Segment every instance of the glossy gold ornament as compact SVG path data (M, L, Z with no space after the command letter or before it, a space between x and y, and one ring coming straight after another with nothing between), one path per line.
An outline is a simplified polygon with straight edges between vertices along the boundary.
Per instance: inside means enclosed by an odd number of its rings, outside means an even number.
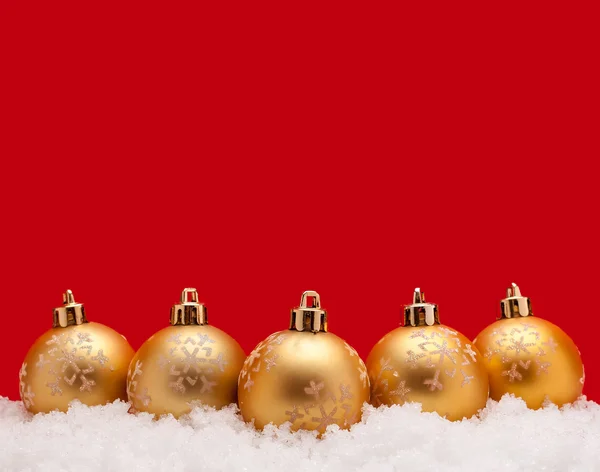
M385 335L373 348L367 359L367 367L371 384L371 403L376 406L417 402L422 404L423 411L436 412L450 420L459 420L465 417L471 417L486 405L488 394L488 383L487 374L479 352L467 338L455 330L440 324L437 305L425 303L424 293L418 288L414 291L413 303L405 308L404 325Z
M134 353L126 339L114 330L101 324L87 321L83 304L76 303L71 291L67 290L63 296L63 306L54 310L53 328L37 339L28 352L22 365L19 376L21 397L25 407L33 413L48 412L54 410L67 411L70 402L76 399L87 405L100 405L119 399L126 400L126 376L129 363Z
M134 411L142 411L160 415L169 413L177 417L190 412L195 402L218 408L237 402L237 379L246 355L239 344L230 336L221 330L208 324L205 305L199 303L196 289L187 288L182 291L180 303L173 306L171 310L171 325L156 333L145 342L132 359L128 375L127 392Z
M320 297L315 291L303 292L300 307L292 310L289 330L274 333L256 347L246 360L239 377L239 406L244 419L248 421L254 420L255 426L260 429L270 423L280 425L289 421L293 430L303 429L324 432L328 425L335 424L345 429L360 420L363 403L369 400L369 384L365 366L355 350L344 341L327 330L327 314L320 307Z
M514 282L507 292L507 298L501 301L501 318L483 330L476 338L475 344L483 355L485 365L489 373L491 398L498 401L506 392L522 398L527 404L529 408L536 409L541 407L547 400L559 406L574 401L581 395L584 381L584 369L578 349L570 337L557 326L545 320L533 316L529 299L522 296L518 286Z

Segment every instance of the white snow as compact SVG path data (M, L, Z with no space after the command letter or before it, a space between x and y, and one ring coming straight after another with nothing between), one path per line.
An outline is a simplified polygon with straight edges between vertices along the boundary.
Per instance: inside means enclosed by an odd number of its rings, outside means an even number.
M600 471L600 405L583 399L560 410L552 405L537 411L528 410L521 400L506 396L498 403L490 400L479 419L450 422L435 414L421 413L417 404L375 409L366 405L363 421L346 432L333 425L322 440L307 432L291 433L285 428L270 428L261 433L241 421L234 406L220 411L196 408L189 417L176 422L171 416L155 421L148 414L128 415L129 404L121 402L90 408L77 403L66 413L31 416L23 408L22 404L0 397L0 470L5 471L196 471L332 471L456 471Z

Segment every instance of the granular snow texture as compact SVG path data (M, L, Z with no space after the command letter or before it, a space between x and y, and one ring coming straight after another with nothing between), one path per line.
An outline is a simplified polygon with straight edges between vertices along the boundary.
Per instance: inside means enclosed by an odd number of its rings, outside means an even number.
M414 404L376 409L366 405L364 419L347 432L332 425L322 440L307 432L291 433L286 427L266 429L262 434L241 421L234 406L220 411L197 408L186 418L178 421L169 416L155 421L148 414L128 415L129 405L121 402L90 408L77 403L66 413L31 416L23 410L22 404L0 397L0 470L5 471L195 471L332 471L477 471L600 471L600 405L583 399L560 410L553 405L537 411L528 410L521 400L506 396L498 403L490 400L478 419L450 422L435 414L421 413L419 405Z

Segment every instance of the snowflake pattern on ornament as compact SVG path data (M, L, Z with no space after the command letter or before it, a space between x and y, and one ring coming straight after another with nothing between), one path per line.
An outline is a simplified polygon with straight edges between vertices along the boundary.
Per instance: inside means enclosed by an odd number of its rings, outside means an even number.
M20 370L19 375L19 380L20 394L24 404L26 408L34 405L33 399L35 395L31 390L30 386L26 384L25 378L27 375L27 363L23 363Z
M346 342L344 340L344 346L345 348L349 353L351 357L355 357L353 356L359 357L357 351L351 346Z
M299 406L294 405L291 411L286 411L285 414L289 416L289 421L293 424L297 419L301 419L304 418L304 414L300 413L298 407Z
M354 394L351 391L350 385L340 383L337 389L339 394L329 387L327 380L310 380L308 384L304 387L304 391L307 397L306 401L301 405L293 405L290 409L285 412L294 427L298 420L299 428L304 428L309 426L308 421L312 420L311 426L323 432L329 424L337 424L341 427L348 426L356 422L360 413L360 407L356 408L345 402L354 398ZM301 407L304 413L299 412Z
M510 369L502 372L502 376L508 376L511 383L515 381L515 379L517 380L521 380L523 375L519 372L518 367L516 362L513 362Z
M469 376L465 373L463 369L460 369L461 375L462 373L463 379L461 385L461 387L465 387L464 386L469 384L470 382L470 381L474 379L474 376Z
M518 327L514 327L509 331L501 329L494 329L489 335L494 345L499 346L494 349L487 347L484 357L489 363L497 355L504 366L501 375L508 378L509 383L519 382L523 380L525 371L529 370L532 361L522 359L521 355L530 356L535 355L536 375L548 374L552 363L543 359L550 352L556 352L558 345L553 338L549 337L546 341L541 341L541 335L533 324L525 322L521 322Z
M359 378L363 384L363 388L369 386L369 378L368 374L367 369L363 361L359 357L359 364L358 368L359 372Z
M556 347L557 349L558 345L551 336L548 340L547 342L542 342L543 345L548 345L552 352L556 352Z
M138 386L138 380L135 379L140 377L143 373L142 369L143 363L137 359L132 371L130 366L128 374L127 392L130 399L131 399L135 402L136 400L141 402L145 407L149 406L152 400L147 387L143 387L142 392L137 392Z
M382 404L381 396L388 392L389 388L387 379L383 379L383 373L387 371L393 371L393 376L398 378L398 373L391 364L391 358L385 358L381 357L379 361L379 365L376 371L372 371L369 373L369 377L371 388L371 399L375 406L378 406Z
M319 417L313 417L311 421L318 423L317 429L325 429L328 425L336 423L336 419L334 417L337 411L337 407L333 407L329 413L326 412L324 405L319 405L319 409L321 416Z
M303 428L310 427L324 431L329 424L337 424L342 427L355 423L360 415L361 407L355 408L348 402L355 397L350 385L342 383L335 386L325 379L315 379L310 380L303 388L306 399L290 406L285 413L294 428ZM247 358L240 373L239 384L241 389L250 392L255 383L255 373L272 373L276 371L278 364L282 361L281 350L276 349L290 336L285 333L274 333L257 345ZM344 348L349 358L353 358L358 364L359 378L364 388L368 388L368 374L365 366L355 349L344 341Z
M210 393L217 384L216 380L211 376L217 371L223 372L228 363L225 359L223 353L219 352L215 358L213 354L213 346L215 342L208 334L200 333L183 338L182 333L176 333L167 338L167 343L174 344L169 350L169 357L159 356L157 363L161 370L168 370L169 378L168 387L174 392L182 395L186 393L188 389L200 382L199 394Z
M260 372L263 363L267 372L274 370L277 365L277 361L279 358L279 354L273 352L276 346L280 346L282 343L288 336L283 333L274 333L257 345L255 349L251 353L246 360L240 373L240 381L248 376L250 372ZM254 384L254 381L244 383L244 388L249 391Z
M536 359L536 363L538 367L536 374L539 375L542 373L548 374L548 369L551 365L551 363L549 362L544 362L540 360Z
M36 370L45 371L54 379L45 385L52 396L62 396L65 384L70 387L77 385L80 392L92 392L96 384L95 380L90 378L90 374L94 373L98 368L104 369L109 361L109 357L105 354L103 349L98 349L94 355L94 341L92 334L84 332L65 332L58 334L53 334L45 343L47 347L46 353L38 354L38 359L34 366ZM33 405L33 398L35 394L31 391L29 386L22 385L22 396L27 407ZM25 376L26 372L21 377Z
M321 398L319 392L324 388L325 384L326 383L322 382L317 383L313 380L309 381L309 386L304 388L305 393L309 395L313 395L317 401Z
M425 328L411 328L409 339L418 341L417 348L413 347L407 350L402 365L394 366L389 359L381 358L378 363L369 374L372 387L372 397L374 405L380 405L385 395L395 397L395 401L402 403L408 401L411 390L406 384L407 380L402 378L402 371L407 369L412 370L422 367L431 370L431 376L424 379L423 383L430 391L443 390L445 381L454 378L457 372L457 367L450 369L444 367L448 362L458 367L462 376L461 387L467 387L475 377L467 374L464 367L477 362L478 354L473 348L471 344L461 342L458 332L444 326ZM384 375L385 371L390 371L393 375Z
M397 388L396 389L389 392L389 395L392 396L398 397L401 401L405 401L406 400L406 396L411 390L405 386L406 381L402 380L403 381L400 381Z
M471 344L467 344L464 346L466 346L464 350L463 348L463 352L468 355L469 355L473 363L477 363L476 352L472 350ZM464 358L464 353L463 356Z
M423 383L426 385L429 385L429 390L432 391L439 390L443 390L443 384L439 381L440 369L436 370L432 378L425 379Z

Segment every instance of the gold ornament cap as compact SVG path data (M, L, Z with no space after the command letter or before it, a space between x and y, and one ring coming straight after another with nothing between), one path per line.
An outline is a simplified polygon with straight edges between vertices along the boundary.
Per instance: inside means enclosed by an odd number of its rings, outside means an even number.
M327 314L325 310L321 309L320 296L316 291L305 291L301 297L300 306L291 310L290 326L290 330L303 331L309 331L314 333L323 332L327 332Z
M62 328L74 325L80 325L88 322L85 314L84 305L80 303L76 303L73 294L71 290L66 290L63 294L63 306L55 308L53 312L53 328L62 327Z
M425 302L425 295L419 288L415 288L413 296L413 303L404 307L404 326L411 326L415 327L420 326L431 326L436 324L440 324L439 317L438 306L435 304Z
M202 304L198 302L198 294L196 288L186 288L182 291L180 303L172 305L170 316L170 325L204 325L208 324L206 307Z
M507 288L507 298L501 300L501 314L500 318L511 318L532 316L531 305L530 299L522 296L519 288L516 283L512 283L511 287Z

